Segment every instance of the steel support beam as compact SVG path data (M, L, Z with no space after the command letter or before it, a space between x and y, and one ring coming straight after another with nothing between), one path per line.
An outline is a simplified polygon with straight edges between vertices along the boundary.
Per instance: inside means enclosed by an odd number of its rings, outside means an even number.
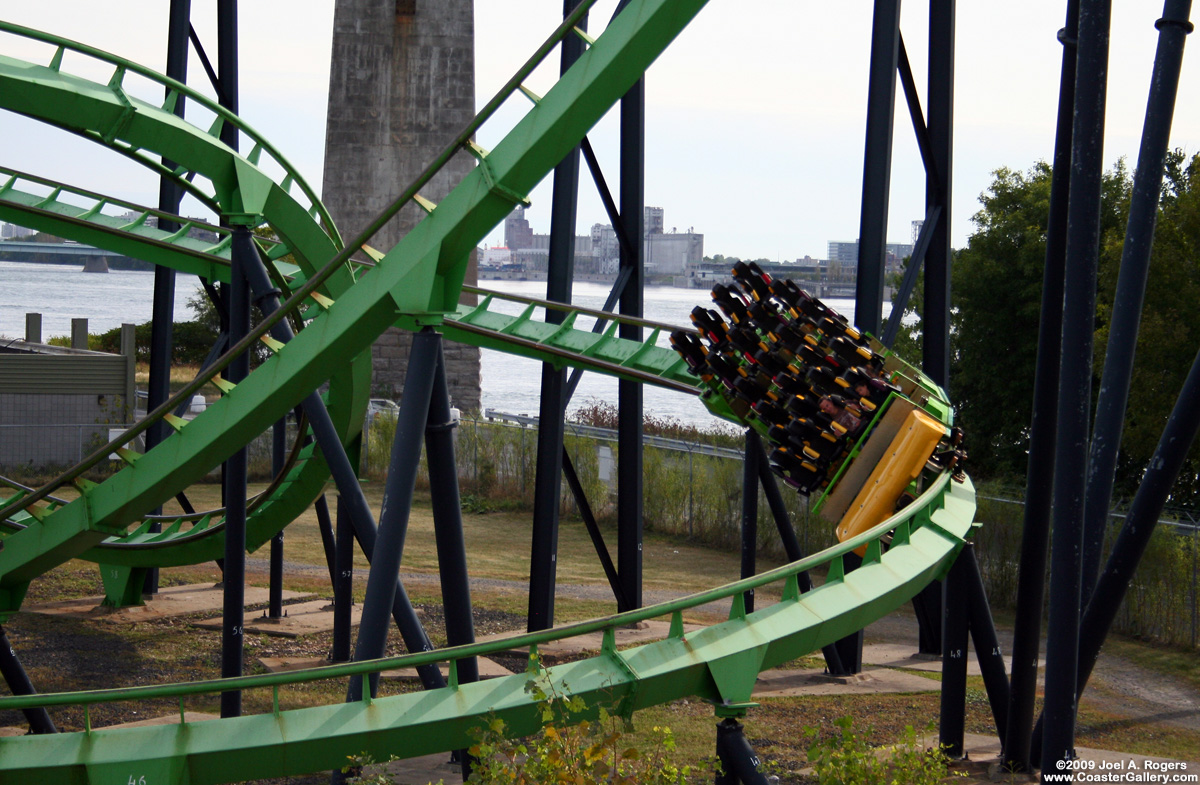
M36 694L36 690L23 667L2 626L0 626L0 674L12 695L29 695ZM45 708L37 707L22 710L33 734L58 733L57 729Z
M793 562L801 559L804 555L791 523L784 501L774 475L771 470L760 440L755 431L750 431L757 442L760 455L757 465L758 469L758 479L770 509L788 560ZM834 675L845 673L836 646L831 644L822 648L828 672ZM810 591L813 587L810 573L806 570L797 574L798 586L802 592Z
M174 269L160 265L155 267L154 276L149 373L147 388L147 411L152 411L169 398L176 274ZM171 0L167 36L167 58L165 75L182 83L187 82L188 34L191 0ZM173 214L178 212L182 192L172 180L164 176L160 178L158 209ZM164 440L166 423L159 419L151 425L145 436L145 450L149 451ZM158 567L146 569L142 593L152 595L158 592ZM185 97L179 94L173 112L180 117L184 117ZM160 219L159 229L173 231L180 228L172 222ZM174 169L175 163L164 158L162 163L165 169ZM153 523L150 532L161 532L161 523ZM161 514L161 507L150 510L151 514Z
M934 382L949 390L950 286L950 210L953 145L953 102L955 35L955 0L931 0L929 15L928 139L930 160L926 165L926 200L927 220L933 220L933 227L922 227L922 239L928 236L928 249L924 251L923 370ZM942 593L936 582L914 597L914 607L920 628L919 652L929 654L944 654L941 618Z
M885 258L896 85L899 50L900 0L875 0L872 30L862 194L858 252L855 321L860 329L876 335L881 333Z
M1195 404L1200 398L1200 354L1197 354L1136 494L1122 529L1118 536L1081 621L1079 655L1074 692L1077 700L1087 683L1104 641L1121 606L1138 565L1148 545L1166 502L1200 429L1200 407ZM1043 734L1034 731L1034 748L1038 746ZM1047 713L1039 723L1038 732L1042 729ZM1048 744L1052 740L1048 733L1044 736Z
M942 622L942 679L940 697L939 745L949 759L961 759L964 753L967 667L967 649L969 628L967 596L968 583L967 566L963 556L964 550L959 555L943 583Z
M425 440L431 491L432 512L448 647L475 643L472 608L453 435L456 424L452 417L444 360L439 340L437 363L434 375L425 434ZM476 657L457 660L457 674L460 684L478 681L478 667Z
M1055 144L1033 400L1020 564L1019 568L1011 676L1011 693L1003 753L1005 767L1015 771L1029 771L1032 766L1030 748L1044 600L1044 583L1049 541L1051 502L1056 459L1057 397L1060 367L1065 265L1067 214L1070 190L1070 161L1072 144L1078 22L1078 0L1068 0L1066 22L1058 37L1063 47Z
M1186 37L1191 31L1191 0L1166 0L1158 26L1159 36L1130 203L1118 281L1113 302L1103 376L1099 389L1091 446L1085 512L1082 593L1085 606L1099 569L1128 397L1149 269L1151 250Z
M560 497L561 493L566 372L550 363L543 363L539 407L529 595L527 621L528 631L536 631L553 626L553 618ZM548 263L546 300L570 303L573 279L575 234L578 197L580 148L577 144L554 169ZM578 36L568 35L561 43L560 74L565 74L583 52L583 41ZM562 311L546 308L546 322L560 324L565 315ZM563 17L569 17L580 0L564 0ZM580 29L586 29L586 16L579 23Z
M1056 771L1059 762L1074 759L1076 710L1075 686L1078 666L1084 500L1086 490L1096 286L1099 247L1103 141L1111 0L1083 0L1080 5L1079 32L1071 170L1057 432L1058 456L1054 478L1045 704L1048 728L1041 756L1041 771Z
M950 339L951 240L950 236L953 150L953 108L955 53L955 22L956 0L930 0L928 103L928 130L933 169L926 172L926 208L928 213L939 207L925 260L923 359L922 371L944 389L949 391Z
M378 533L374 517L364 495L353 466L340 440L339 435L319 393L311 392L302 400L301 407L309 422L313 437L324 454L341 501L345 502L356 539L368 562L372 564ZM395 584L392 616L409 651L425 651L432 647L402 584L393 576ZM256 297L255 302L265 317L278 310L280 293L274 287L257 253L247 272ZM444 686L446 681L434 665L418 667L423 686L428 689ZM288 343L294 337L289 323L285 318L271 329L272 336L282 343Z
M379 525L354 654L354 661L374 659L384 656L389 625L388 618L396 599L397 577L399 573L425 428L429 418L431 396L439 363L441 336L430 328L414 334L392 450ZM360 700L363 696L363 679L351 678L346 701ZM371 695L376 693L378 676L371 680Z
M269 599L268 618L279 620L282 616L283 548L284 542L284 532L280 531L271 538L269 558ZM272 427L272 476L278 478L283 471L286 460L286 417L277 421Z
M1007 715L1010 698L1010 687L1002 654L996 632L973 543L967 543L959 557L964 565L970 634L972 643L985 685L997 732L1003 746L1007 723Z
M236 115L239 111L239 66L238 43L238 7L237 0L217 0L217 33L218 49L217 60L218 100L220 104ZM233 124L224 123L220 132L220 140L235 151L239 149L239 132Z
M332 662L346 662L350 660L351 652L353 595L353 566L354 530L351 515L344 500L339 495L337 503L337 512L333 590L334 594L333 603L334 607L333 640L330 658Z
M721 771L714 779L715 785L767 785L768 780L761 770L761 761L745 738L742 725L736 719L726 718L717 725L716 752Z
M240 676L243 672L246 538L247 456L244 445L226 461L223 486L226 511L223 568L222 663L221 674L224 678ZM248 226L235 226L231 248L230 317L230 340L236 344L250 331L250 298L246 270L257 262L257 255ZM226 377L236 385L249 375L249 355L243 352L230 363ZM221 717L232 717L241 715L241 691L228 691L221 694Z
M740 575L742 579L753 577L756 573L759 467L763 454L761 443L753 429L746 429L743 463L741 518L741 544ZM743 594L746 612L754 612L754 590L750 589Z
M643 488L642 478L643 456L642 430L643 422L643 389L640 383L622 380L618 384L618 434L617 567L624 597L632 609L642 607ZM631 239L636 255L632 256L622 248L619 267L630 275L619 301L620 314L627 316L643 317L644 253L645 80L642 76L620 101L620 196L621 220L626 236ZM619 338L642 341L642 329L639 325L622 323L618 329Z

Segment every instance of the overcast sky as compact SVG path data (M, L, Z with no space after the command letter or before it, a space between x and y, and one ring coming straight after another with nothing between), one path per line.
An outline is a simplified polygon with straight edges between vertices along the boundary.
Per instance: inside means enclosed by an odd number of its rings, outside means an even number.
M788 260L805 255L824 258L828 240L854 240L858 233L871 3L804 0L713 0L647 74L646 203L665 208L665 226L704 233L706 253ZM958 11L953 243L964 245L981 193L997 167L1024 169L1052 153L1061 48L1054 36L1063 23L1066 2L1012 0L1004 3L962 2ZM321 187L333 0L241 0L241 114L284 152L317 189ZM44 0L36 3L5 3L4 19L71 37L161 70L165 61L166 1L98 3L93 0ZM0 112L4 164L151 205L158 198L154 177L91 145ZM1125 156L1134 165L1157 37L1154 25L1161 3L1115 0L1104 160ZM561 0L475 0L478 104L483 104L558 23ZM911 222L924 214L924 179L909 122L899 97L888 240L910 242ZM1200 54L1190 52L1185 61L1171 144L1193 153L1200 148ZM904 3L902 29L922 95L925 81L927 3ZM613 188L617 183L616 117L610 115L590 135ZM491 148L525 108L520 97L480 133L480 144ZM194 25L214 55L214 0L192 0ZM607 220L585 177L578 230ZM536 231L549 231L549 181L534 192L530 217ZM31 57L35 52L6 34L0 37L0 53ZM602 0L592 16L591 31L604 27L616 0ZM530 81L533 90L550 86L556 58ZM202 70L193 56L190 81L199 86Z

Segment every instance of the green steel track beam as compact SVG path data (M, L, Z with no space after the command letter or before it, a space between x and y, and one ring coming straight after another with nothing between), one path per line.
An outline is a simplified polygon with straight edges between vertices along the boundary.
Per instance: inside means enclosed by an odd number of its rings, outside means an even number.
M441 322L443 314L456 308L470 250L511 210L515 195L526 195L626 90L702 6L701 0L639 0L619 15L595 43L482 163L356 285L347 286L325 312L233 390L144 457L26 529L7 538L0 554L0 591L14 592L35 576L90 549L197 480L244 443L247 434L262 432L351 357L362 354L379 334L398 321L408 327ZM0 56L0 106L141 150L153 150L210 179L218 202L233 205L230 212L277 217L270 225L294 250L299 264L323 263L337 248L278 183L204 133L158 107L139 103L116 88ZM323 237L325 253L312 253Z
M871 530L823 552L762 575L657 606L542 632L451 649L313 670L198 683L0 699L0 710L158 698L178 699L234 688L272 688L275 708L271 713L221 720L150 727L99 729L53 735L0 738L0 783L128 785L129 780L194 785L301 774L342 765L348 756L365 752L377 758L408 757L458 748L469 742L468 731L493 716L503 719L516 735L531 733L540 725L540 708L524 687L532 679L583 699L594 713L602 705L623 714L691 695L734 709L749 702L757 673L812 651L870 623L907 601L928 582L944 575L973 527L974 491L969 480L959 485L943 474L914 504ZM451 684L446 688L354 703L280 711L280 687L327 678L346 678L391 668L472 657L597 631L607 630L601 655L573 663L472 684ZM607 633L629 623L664 616L672 618L673 633L664 640L617 652ZM723 598L734 600L730 621L683 635L681 612ZM746 615L739 600L745 590L784 580L782 601ZM813 591L799 594L797 573L827 564L830 579ZM842 556L863 545L868 546L864 565L847 575L842 568ZM884 549L879 539L891 533L891 544Z

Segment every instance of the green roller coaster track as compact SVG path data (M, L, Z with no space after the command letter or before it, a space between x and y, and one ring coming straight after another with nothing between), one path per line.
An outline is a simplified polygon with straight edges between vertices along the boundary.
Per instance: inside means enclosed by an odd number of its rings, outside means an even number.
M388 326L438 327L452 339L697 394L702 390L675 353L655 345L657 330L643 343L576 329L574 307L560 326L531 320L536 302L515 318L490 311L494 293L475 306L458 305L469 252L554 166L628 89L703 5L703 0L633 0L492 152L471 143L473 134L592 5L585 1L396 205L417 200L429 213L398 245L382 255L364 246L371 233L345 246L312 191L279 153L239 119L180 84L130 62L70 41L0 22L0 32L46 42L52 55L41 65L0 55L0 107L79 134L170 178L232 224L268 226L276 239L258 244L288 298L281 309L141 424L41 489L0 489L0 621L18 610L30 579L79 556L123 569L193 563L215 558L223 548L222 511L167 519L164 532L150 534L148 512L190 485L328 381L327 403L344 444L356 448L369 386L369 346ZM685 696L700 696L731 712L745 709L757 673L844 637L900 605L948 569L974 524L974 488L941 475L910 505L877 527L826 551L762 575L658 606L496 642L285 674L73 693L0 698L0 710L92 704L120 701L212 695L231 689L272 689L275 709L269 714L156 727L93 730L0 739L0 783L216 783L329 769L355 753L410 756L465 746L468 730L487 715L500 716L519 734L538 724L538 710L524 686L533 677L623 713ZM214 244L147 226L156 211L12 170L0 170L0 217L216 280L228 278L228 231ZM450 686L432 691L344 704L281 711L280 689L314 680L351 677L438 661L451 663ZM328 481L328 468L315 446L297 448L288 467L255 503L247 546L256 548L313 502ZM189 424L167 414L285 315L303 330ZM459 685L454 662L516 647L531 647L530 673ZM596 657L543 670L532 653L544 642L603 630L605 645ZM480 165L437 206L418 197L419 188L460 148L476 156ZM619 652L612 643L615 628L655 616L672 619L668 639ZM723 597L733 600L730 620L684 636L682 612ZM168 419L178 431L141 457L123 447L155 419ZM743 591L783 581L782 601L746 614ZM64 64L84 56L112 68L107 84L68 73ZM97 485L82 475L112 451L121 451L128 465ZM928 396L927 408L947 423L951 412L942 392L908 369ZM134 76L166 91L162 105L140 101L125 86ZM171 111L181 96L213 118L207 129L179 118ZM252 145L245 157L219 141L224 125L233 124ZM800 594L798 573L823 566L829 573L822 587ZM842 556L865 545L864 567L846 573ZM703 399L718 416L737 419L720 398L706 392ZM58 500L53 492L69 483L79 491L74 501ZM113 218L116 209L134 212L134 220Z

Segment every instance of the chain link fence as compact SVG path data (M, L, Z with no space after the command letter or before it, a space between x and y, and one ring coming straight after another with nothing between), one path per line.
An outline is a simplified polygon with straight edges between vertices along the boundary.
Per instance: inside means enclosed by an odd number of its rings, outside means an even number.
M1172 509L1159 521L1114 623L1114 629L1120 633L1169 645L1196 648L1200 640L1200 610L1197 594L1200 583L1200 514L1187 509ZM1025 502L1002 490L995 494L981 490L978 496L977 519L984 524L975 535L977 556L992 606L1012 609L1015 605ZM1112 509L1106 529L1101 569L1127 516L1128 501L1120 500Z

